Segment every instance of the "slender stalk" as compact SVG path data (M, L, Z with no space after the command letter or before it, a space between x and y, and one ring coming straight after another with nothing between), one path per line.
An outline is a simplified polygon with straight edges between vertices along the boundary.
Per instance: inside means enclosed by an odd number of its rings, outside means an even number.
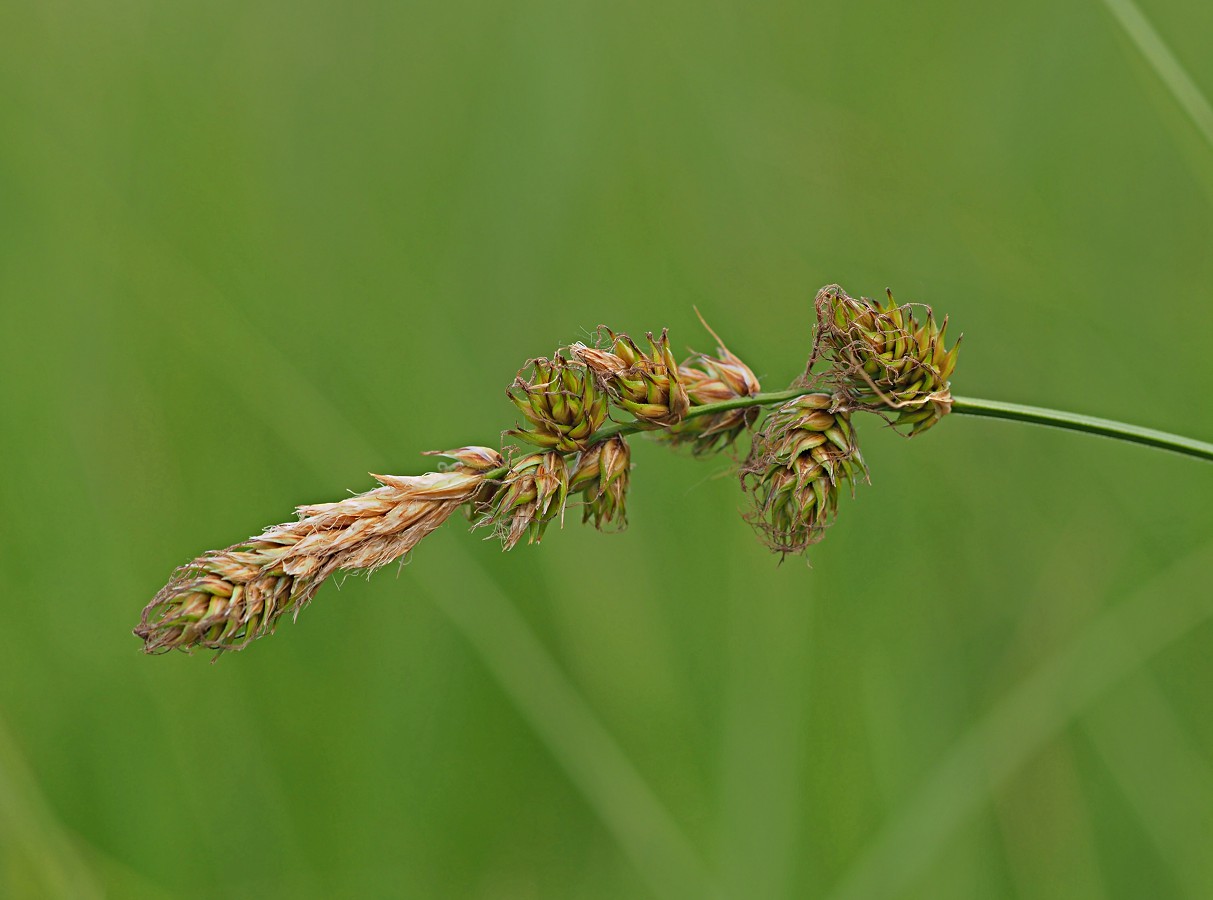
M742 408L780 404L800 396L823 390L819 385L815 387L796 388L778 392L767 392L704 405L692 407L685 415L686 419ZM596 443L618 435L627 435L643 431L657 431L661 428L638 420L624 423L613 423L598 430L591 438L591 443Z
M1057 428L1084 432L1155 447L1207 460L1213 462L1213 444L1165 432L1110 420L1045 408L966 397L954 397L951 412L955 414L985 417L1024 422ZM806 394L823 390L819 385L776 392L767 392L691 408L686 415L687 419L745 407L776 405ZM628 435L644 431L659 431L660 427L638 421L612 423L601 428L591 437L590 444L597 443L619 435ZM504 468L487 473L489 478L502 477L508 470Z
M1100 435L1120 440L1143 444L1207 460L1213 461L1213 444L1178 435L1115 421L1045 408L965 397L954 397L952 412L958 414L996 418L1030 423Z

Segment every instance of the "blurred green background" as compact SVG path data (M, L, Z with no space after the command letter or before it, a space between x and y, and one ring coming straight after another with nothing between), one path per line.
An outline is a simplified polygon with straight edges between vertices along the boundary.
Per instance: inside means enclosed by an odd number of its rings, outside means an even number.
M424 472L422 450L491 441L515 420L502 392L519 365L605 323L634 333L669 325L676 347L710 349L694 305L773 390L799 373L810 346L810 297L823 283L932 303L966 334L956 393L1079 410L1213 439L1213 128L1198 90L1213 91L1213 5L1195 0L1069 3L581 2L7 2L0 6L0 461L0 895L7 897L897 898L1213 896L1212 467L1143 447L958 416L911 444L869 421L862 432L873 478L805 565L768 555L739 516L740 495L724 461L700 462L638 440L627 533L603 536L575 523L507 556L455 525L428 540L405 569L328 586L300 618L238 656L145 658L129 629L176 564L290 518L292 507L370 488L367 471Z

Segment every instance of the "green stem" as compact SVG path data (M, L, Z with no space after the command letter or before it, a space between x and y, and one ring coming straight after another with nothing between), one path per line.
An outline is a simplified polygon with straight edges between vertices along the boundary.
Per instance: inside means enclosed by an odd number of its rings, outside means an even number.
M809 393L821 392L821 386L816 387L796 388L778 392L769 392L693 407L687 412L684 418L688 419L741 408L779 404ZM591 436L590 443L596 443L620 435L627 435L643 431L659 431L662 427L636 420L631 422L621 423L612 423L601 428Z
M1213 444L1178 435L1115 421L1045 408L965 397L954 397L952 413L1003 419L1084 432L1155 447L1207 460L1213 461Z
M1084 432L1155 447L1207 460L1213 461L1213 444L1173 434L1110 420L1045 408L965 397L954 397L951 412L955 414L985 417L1032 423L1057 428ZM735 409L780 404L807 394L821 391L821 386L763 393L691 408L686 415L688 419ZM616 436L624 436L645 431L659 431L660 427L637 420L624 423L612 423L601 428L592 435L589 443L594 444ZM503 477L508 470L504 468L486 473L489 478Z

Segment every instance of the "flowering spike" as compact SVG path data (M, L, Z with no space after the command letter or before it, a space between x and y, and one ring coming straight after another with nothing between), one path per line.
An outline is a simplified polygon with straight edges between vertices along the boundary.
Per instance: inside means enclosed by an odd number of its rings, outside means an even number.
M925 321L918 321L912 304L898 305L891 291L886 292L887 302L851 298L839 285L827 285L816 296L817 331L813 362L820 355L833 365L827 377L847 395L849 405L890 415L892 424L913 436L931 427L950 411L952 404L949 380L955 365L960 340L949 351L945 346L947 319L937 325L930 307L925 308Z
M222 651L241 649L256 638L272 632L283 615L297 615L331 574L339 570L374 570L404 555L479 491L486 477L473 466L459 465L451 471L415 476L374 475L382 486L341 501L298 507L300 521L272 527L249 541L203 555L182 567L147 606L134 633L143 640L145 653L201 647ZM474 456L488 448L463 448L450 454Z
M624 437L616 436L594 445L579 455L574 465L569 488L571 492L579 492L585 496L583 522L593 521L594 526L600 530L609 530L603 526L615 525L612 530L623 530L627 524L625 501L630 477L630 449Z
M600 331L605 334L610 349L591 348L579 343L569 348L574 358L588 367L615 404L640 419L657 426L672 426L683 419L690 405L686 387L681 381L678 367L670 349L667 331L663 330L660 339L654 339L652 333L646 334L650 352L644 353L627 334L618 334L602 325Z
M717 357L699 353L685 361L678 369L681 381L686 385L690 408L757 395L761 390L760 383L750 368L729 350L719 338L708 328L717 341ZM674 444L691 444L694 455L702 455L731 446L742 433L752 426L759 413L757 406L752 406L692 417L670 427L665 435Z
M598 387L595 377L585 365L573 363L557 352L552 360L541 358L530 361L506 392L528 421L529 425L511 430L508 434L538 446L567 453L583 449L588 446L589 437L606 421L608 403L606 395ZM529 367L530 379L524 379L522 375Z
M814 393L796 398L775 409L755 437L749 458L741 471L742 485L752 498L752 507L746 517L773 551L783 554L799 553L821 540L837 513L839 488L846 481L853 492L856 481L867 480L867 471L854 438L848 415L838 404L841 398L824 393Z
M477 519L473 527L490 526L502 541L504 549L511 550L524 536L528 536L528 543L539 543L548 525L558 516L562 518L569 489L569 470L564 457L558 452L550 451L526 456L512 464L500 483L487 499L480 502L476 511Z
M817 294L817 336L805 378L787 392L764 395L753 371L708 328L717 344L715 355L696 354L678 365L665 330L640 342L602 326L597 348L577 343L546 358L530 359L506 391L521 420L508 434L539 448L516 458L489 447L469 446L427 454L448 458L441 471L418 476L375 475L381 486L343 501L298 507L299 522L276 526L243 543L205 554L180 569L145 609L136 631L148 653L203 646L220 651L239 649L273 629L284 614L297 614L332 573L375 569L403 556L459 508L465 508L475 527L490 526L507 551L522 541L539 544L551 522L562 518L571 493L582 506L583 520L602 530L625 528L631 461L626 435L654 431L671 444L688 444L696 455L729 448L753 426L761 407L780 403L754 437L740 475L752 503L747 518L775 552L798 553L820 540L837 513L840 490L868 477L850 414L857 409L880 412L912 435L930 427L952 407L948 381L955 367L959 343L946 347L947 321L894 302L851 298L835 284ZM631 413L635 420L607 424L610 406ZM828 371L814 378L812 368L819 359L829 363Z

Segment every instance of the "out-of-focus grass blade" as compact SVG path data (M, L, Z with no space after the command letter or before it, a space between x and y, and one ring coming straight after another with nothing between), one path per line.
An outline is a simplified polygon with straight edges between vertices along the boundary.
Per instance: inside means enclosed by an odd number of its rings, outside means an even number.
M0 838L6 846L19 849L42 880L46 896L80 900L103 897L103 893L77 849L74 838L64 827L39 790L34 775L8 731L6 724L0 719Z
M830 896L835 900L899 896L928 867L958 828L988 800L990 789L999 785L1073 721L1090 703L1159 652L1213 615L1213 592L1191 590L1191 585L1202 584L1213 560L1213 543L1188 555L1126 601L1100 615L1074 641L1041 666L958 739L920 786L878 832Z
M1105 900L1109 895L1108 885L1100 864L1096 817L1090 806L1084 778L1084 761L1068 740L1059 740L1041 752L996 794L995 809L1001 828L1008 872L1020 896L1038 896L1042 885L1049 885L1051 895L1069 900Z
M723 587L732 599L728 691L725 699L721 757L721 794L719 815L719 853L722 875L730 896L788 897L798 855L797 834L803 818L803 778L800 765L806 742L807 719L805 689L812 649L804 640L811 632L813 599L769 596L755 604L743 578L736 577Z
M1103 0L1105 5L1188 116L1209 145L1213 148L1213 107L1150 22L1132 0Z
M460 568L459 577L470 584L466 590L452 590L449 572L440 581L431 574L416 574L415 579L426 584L433 602L464 634L513 703L550 750L657 896L693 898L713 897L717 894L692 845L641 777L616 740L597 719L578 692L495 582L477 564Z
M1186 896L1195 897L1208 895L1213 869L1209 848L1213 840L1213 774L1167 697L1148 673L1142 672L1115 695L1086 715L1082 724L1158 850L1160 857L1168 863Z
M437 605L465 635L529 723L640 872L662 897L710 897L709 881L687 839L619 747L497 585L468 552L469 566L463 571L477 579L478 600L441 599L446 595L436 591ZM128 226L124 236L142 259L149 261L145 270L161 289L149 284L139 286L149 315L158 315L161 308L157 301L166 279L174 285L176 298L205 295L208 322L243 352L253 353L276 371L288 375L294 392L315 416L311 421L331 423L326 442L299 442L281 419L272 418L276 427L282 427L284 442L320 471L324 464L314 456L320 443L351 445L371 458L377 456L372 443L310 383L307 375L271 343L254 338L219 292L205 288L205 280L158 243L144 237ZM257 386L229 380L233 395L256 411L261 400L255 393ZM177 314L162 316L165 327L177 328L190 320ZM110 207L122 208L115 197Z
M448 590L432 590L436 606L456 625L558 762L633 863L661 897L710 897L707 879L687 839L619 747L493 579L465 548L469 561L462 574L477 580L475 599L456 599ZM334 441L353 441L372 457L373 446L340 411L332 408L319 390L312 390L305 394L319 421L350 424L330 435ZM307 377L281 352L261 341L254 351L281 372L291 372L295 387L308 383ZM211 322L234 315L220 297L212 296L207 306ZM255 410L258 399L241 393L251 388L233 381L230 386ZM303 454L303 446L284 428L283 438ZM235 335L244 331L234 321L224 332ZM178 323L180 318L165 317L165 323Z

